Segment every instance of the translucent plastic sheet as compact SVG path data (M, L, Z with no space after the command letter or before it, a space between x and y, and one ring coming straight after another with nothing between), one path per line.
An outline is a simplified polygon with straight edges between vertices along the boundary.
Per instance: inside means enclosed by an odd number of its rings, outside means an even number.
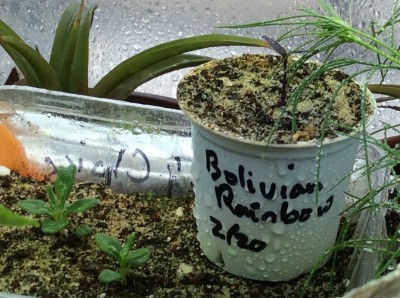
M0 87L0 124L6 126L22 145L28 159L47 176L54 176L56 167L72 162L78 167L77 180L101 183L117 192L124 193L138 191L146 193L150 192L172 196L187 193L191 188L189 169L192 158L190 130L190 124L180 111L80 96L75 96L24 87L17 89L12 87ZM17 150L12 149L14 156Z
M366 241L365 248L355 248L351 258L347 273L349 280L348 289L352 289L360 286L375 278L375 273L381 260L381 254L374 252L374 249L380 248L385 249L387 245L382 242L376 241ZM361 211L357 221L356 228L352 238L355 239L371 239L378 240L387 238L385 216L386 212L386 208L367 208ZM352 174L352 178L349 187L349 193L355 197L362 198L369 192L369 184L366 172L367 165L364 148L360 147L354 168L356 171ZM370 175L371 189L378 189L386 183L390 177L390 169L385 167L370 171ZM385 151L374 145L368 145L367 151L369 164L376 163L385 157ZM388 198L388 190L384 189L374 197L374 202L378 204L387 202Z

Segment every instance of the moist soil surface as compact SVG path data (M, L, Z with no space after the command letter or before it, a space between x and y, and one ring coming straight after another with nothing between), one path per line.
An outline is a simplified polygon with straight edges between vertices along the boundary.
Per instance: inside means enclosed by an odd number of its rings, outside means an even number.
M0 292L46 297L222 297L299 297L307 282L308 274L287 282L262 282L249 280L231 275L210 262L202 253L197 242L195 220L192 214L194 199L192 195L178 198L159 197L149 194L115 194L100 185L85 183L77 184L71 195L71 200L87 197L96 197L101 203L87 212L70 217L71 222L66 233L44 234L40 229L27 227L12 228L0 226ZM93 234L81 240L72 233L78 224L88 224L96 232L108 233L123 242L132 231L137 233L135 248L146 247L151 250L151 259L147 264L131 272L125 285L115 282L108 285L98 282L98 274L105 268L117 270L115 264L102 253L96 246ZM344 251L339 254L336 270L331 270L331 261L316 272L305 292L305 297L341 297L345 291L346 281L343 274L348 263L350 251ZM0 178L0 203L18 212L23 213L17 206L18 200L33 198L46 199L45 182L40 183L13 173ZM333 276L333 284L329 283Z
M373 110L370 97L366 97L365 105L363 99L363 90L358 83L350 79L348 75L337 69L327 70L318 63L299 60L290 56L285 62L280 56L246 54L239 56L211 61L196 68L189 72L179 83L177 93L178 102L182 110L195 122L203 126L232 137L254 142L282 144L289 144L301 141L317 140L323 138L333 138L339 135L352 133L355 128L359 127L363 114L363 106L367 118L373 114Z

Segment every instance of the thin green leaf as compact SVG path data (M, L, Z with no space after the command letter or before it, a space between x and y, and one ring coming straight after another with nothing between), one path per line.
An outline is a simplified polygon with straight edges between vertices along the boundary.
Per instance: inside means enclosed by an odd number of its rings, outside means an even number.
M381 94L394 97L395 98L400 98L400 85L386 84L370 84L369 83L368 88L372 93L379 94Z
M187 67L197 66L212 60L212 58L204 56L184 54L182 54L164 60L149 66L134 74L117 86L109 93L104 97L115 99L124 99L130 94L138 87L142 84L152 79L169 72Z
M66 215L75 214L80 212L84 212L88 210L99 203L99 202L97 199L93 198L85 198L83 199L77 200L67 207L66 214Z
M22 200L18 202L18 206L23 210L29 213L37 215L50 215L49 212L49 204L46 202L42 200L26 199L28 200Z
M105 269L99 274L98 278L101 282L105 283L109 283L118 280L123 280L124 278L124 276L120 273L109 269Z
M53 69L45 59L34 49L30 47L24 43L14 38L7 36L0 36L0 43L7 52L8 47L12 49L11 54L8 50L8 53L20 69L24 76L28 80L32 80L39 84L38 88L39 87L48 89L53 90L60 90L60 84L55 73ZM16 51L18 55L15 54Z
M121 243L115 238L111 236L104 233L96 233L95 238L96 243L100 250L101 251L107 254L108 256L114 260L119 262L119 258L116 258L115 252L121 252L122 248Z
M65 228L69 223L69 221L65 219L61 221L57 221L57 222L50 219L44 219L41 227L42 232L47 233L55 233Z
M186 38L176 40L158 45L144 51L126 60L117 66L104 77L99 82L91 91L91 96L103 97L110 93L114 88L125 81L131 76L148 67L154 64L164 60L187 52L204 48L222 46L249 46L268 47L268 43L264 40L246 37L215 34L208 34L210 35L205 35Z
M63 13L57 26L50 58L50 64L54 69L60 81L63 91L66 91L70 75L73 53L75 48L76 36L76 31L74 31L74 24L80 7L79 3L72 3L67 7Z
M31 225L37 227L41 226L40 225L38 221L27 217L22 216L13 212L7 208L0 204L0 226L22 226Z
M89 52L89 35L93 17L94 11L97 6L93 5L88 9L84 9L79 26L77 34L74 54L74 58L71 67L71 72L68 85L68 92L80 94L88 94L88 74Z

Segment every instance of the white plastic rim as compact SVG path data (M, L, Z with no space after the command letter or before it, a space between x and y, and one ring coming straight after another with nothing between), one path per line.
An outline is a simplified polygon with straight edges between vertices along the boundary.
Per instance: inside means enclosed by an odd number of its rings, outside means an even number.
M194 184L195 198L194 216L196 220L200 245L205 255L213 262L232 274L256 280L275 281L287 281L312 270L317 264L323 265L327 259L326 251L334 246L344 202L344 193L348 185L359 143L358 133L350 137L339 137L325 142L321 148L311 142L300 144L263 146L229 138L209 130L192 121L192 137L193 159L191 173Z

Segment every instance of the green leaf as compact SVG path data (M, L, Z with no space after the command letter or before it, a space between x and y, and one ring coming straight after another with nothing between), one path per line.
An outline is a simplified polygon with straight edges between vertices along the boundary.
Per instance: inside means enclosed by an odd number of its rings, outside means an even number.
M50 215L49 208L49 204L46 202L42 200L26 199L28 200L22 200L18 202L18 206L25 211L32 214L39 215Z
M80 94L88 94L88 74L89 52L89 35L93 17L94 11L97 6L93 5L88 9L84 9L81 19L81 22L76 24L79 28L77 34L75 49L75 53L73 58L73 62L71 66L71 72L69 80L68 88L68 92Z
M44 220L42 223L41 230L45 233L55 233L65 228L69 223L69 221L65 219L61 221L57 221L57 222L50 219L44 219Z
M150 258L150 252L148 248L139 248L134 251L129 253L125 258L125 261L134 267L139 267L147 263Z
M136 235L137 234L133 233L128 236L126 243L124 243L121 254L124 256L127 256L133 245L136 239Z
M381 94L394 97L395 98L400 98L400 85L388 84L369 84L368 87L371 92L377 94Z
M31 226L39 227L40 225L38 221L30 218L19 215L13 212L7 208L0 204L0 226L18 226L33 225Z
M101 282L108 283L118 280L123 280L124 278L124 276L120 273L109 269L105 269L99 274L98 278Z
M5 44L1 45L9 55L14 62L18 67L25 77L26 82L31 86L40 87L40 83L38 79L36 74L30 65L22 55L11 47ZM23 40L6 24L0 19L0 36L8 36L13 38L18 41L23 42Z
M80 224L75 230L73 233L75 236L81 240L83 240L88 236L93 233L93 231L91 227L85 224Z
M111 236L104 233L96 233L95 238L96 243L100 250L101 251L105 253L112 259L115 261L119 262L120 258L118 254L122 251L122 247L120 242L115 238Z
M31 80L39 85L35 87L45 88L52 90L60 90L60 84L57 78L56 74L53 69L50 65L37 51L26 44L15 38L8 36L0 36L0 44L8 53L16 64L20 69L24 76L28 81ZM11 47L12 51L8 51Z
M75 183L76 167L74 164L70 164L67 168L62 166L58 167L57 170L57 177L54 184L55 193L58 199L61 206L64 206L64 204L66 200L70 194L73 188Z
M79 3L73 3L68 6L61 17L57 27L50 59L50 63L54 68L61 83L63 91L73 93L87 94L88 82L89 38L89 34L94 10L96 6L95 4L88 9L84 7L84 0Z
M86 198L75 201L70 205L69 205L66 211L66 215L74 214L88 210L99 203L100 202L96 199L92 198Z
M130 77L148 67L164 60L187 52L204 48L222 46L234 46L232 45L267 47L268 43L264 40L238 36L215 34L208 34L210 35L205 35L186 38L176 40L158 45L144 51L126 60L117 66L101 79L91 91L89 95L100 97L105 97L117 86L122 83Z
M107 98L118 99L124 99L130 94L138 87L144 83L152 79L169 72L187 67L197 66L212 60L212 58L204 56L184 54L181 54L164 60L149 66L134 74L121 83L106 95Z

